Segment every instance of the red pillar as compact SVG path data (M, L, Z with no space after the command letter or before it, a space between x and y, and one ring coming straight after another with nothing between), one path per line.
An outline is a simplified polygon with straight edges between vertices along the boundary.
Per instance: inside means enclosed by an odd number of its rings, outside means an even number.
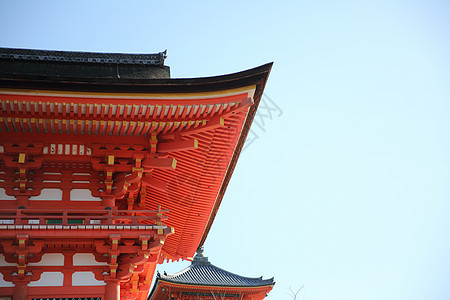
M16 280L15 285L15 286L13 289L13 300L27 300L28 298L28 290L27 283L25 282L17 282Z
M118 281L114 280L106 280L105 295L105 299L108 300L120 300L120 285Z
M63 283L64 286L72 286L72 274L74 273L73 264L73 256L76 252L73 250L63 250L62 253L64 256L64 266L61 270L64 276Z

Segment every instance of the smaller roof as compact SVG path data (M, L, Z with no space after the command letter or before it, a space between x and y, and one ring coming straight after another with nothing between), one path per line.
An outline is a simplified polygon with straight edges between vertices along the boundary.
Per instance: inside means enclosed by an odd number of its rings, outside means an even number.
M251 277L244 277L227 271L215 266L209 262L208 258L203 255L203 248L200 248L194 258L190 266L183 270L175 274L166 274L162 275L158 273L157 280L163 280L163 281L181 284L198 285L230 287L254 287L271 285L275 284L274 278L266 279L262 279L262 277L253 278Z

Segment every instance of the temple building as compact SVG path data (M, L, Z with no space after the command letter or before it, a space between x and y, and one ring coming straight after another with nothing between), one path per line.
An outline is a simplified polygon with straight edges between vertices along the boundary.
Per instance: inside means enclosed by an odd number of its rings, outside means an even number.
M176 260L192 260L198 248L203 245L219 208L257 109L271 68L271 64L232 74L205 78L171 79L169 67L164 65L165 52L154 54L120 54L35 50L0 48L0 299L147 299L157 263ZM198 254L193 263L193 269L202 258ZM171 282L159 276L157 282Z
M273 287L275 283L273 279L251 278L242 276L226 271L211 264L203 254L203 249L199 249L190 266L176 274L170 275L166 274L162 275L158 273L156 281L148 299L151 300L198 300L259 300L264 299Z

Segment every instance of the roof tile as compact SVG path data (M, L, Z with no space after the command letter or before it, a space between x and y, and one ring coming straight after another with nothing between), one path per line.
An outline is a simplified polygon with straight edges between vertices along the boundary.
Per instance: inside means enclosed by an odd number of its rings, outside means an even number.
M158 279L169 282L185 284L200 285L223 286L232 286L247 287L271 285L275 283L273 278L267 279L262 279L262 277L253 278L249 277L244 277L227 271L215 266L209 262L207 257L202 254L203 250L199 250L193 260L191 266L190 266L176 274L166 274L162 275L158 273Z

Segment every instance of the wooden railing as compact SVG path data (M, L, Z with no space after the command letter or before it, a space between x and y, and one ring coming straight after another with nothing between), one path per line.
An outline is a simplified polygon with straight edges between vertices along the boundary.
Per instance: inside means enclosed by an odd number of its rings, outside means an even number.
M103 225L124 224L136 225L143 224L156 225L160 222L167 219L165 215L168 210L107 210L75 209L0 209L0 223L5 224L13 224L17 225L36 224L74 225L79 224L94 225L99 224Z

